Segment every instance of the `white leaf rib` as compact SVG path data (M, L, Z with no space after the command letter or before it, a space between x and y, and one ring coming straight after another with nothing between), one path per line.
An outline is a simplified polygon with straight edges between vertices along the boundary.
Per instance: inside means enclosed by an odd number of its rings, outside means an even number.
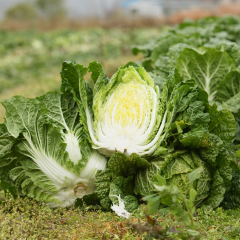
M95 137L94 134L93 121L88 108L87 106L86 108L87 123L88 127L89 133L94 144L100 147L107 147L107 144L99 142Z
M139 153L139 155L149 154L154 152L157 146L155 145L159 139L160 136L164 128L167 114L167 111L166 111L163 118L161 125L159 128L158 132L152 141L146 145L142 146L138 146L138 150L142 152ZM149 151L144 151L147 149L149 149Z
M29 151L30 155L28 155L39 167L39 168L56 186L56 187L60 189L66 185L71 184L77 177L76 175L66 170L62 167L45 153L42 149L38 148L35 147L31 140L32 139L27 139L28 143L30 147L26 144L24 142L25 148Z

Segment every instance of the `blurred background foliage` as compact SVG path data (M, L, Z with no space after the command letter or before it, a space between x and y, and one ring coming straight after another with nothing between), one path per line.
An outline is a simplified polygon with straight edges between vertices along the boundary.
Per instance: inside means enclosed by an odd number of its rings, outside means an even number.
M58 18L65 18L67 13L65 8L64 5L64 1L62 0L50 0L52 1L46 0L36 0L34 3L36 7L36 10L39 12L39 16L43 18L46 18L52 20Z
M12 7L7 10L5 16L6 20L16 20L25 21L32 20L37 17L37 13L34 7L30 3L26 2L21 2L23 3L19 3Z
M60 19L65 18L66 16L66 9L64 5L64 1L62 0L35 0L31 2L20 2L13 6L8 9L7 10L5 14L5 20L9 21L13 20L22 21L32 21L36 19L37 18L41 18L49 20Z

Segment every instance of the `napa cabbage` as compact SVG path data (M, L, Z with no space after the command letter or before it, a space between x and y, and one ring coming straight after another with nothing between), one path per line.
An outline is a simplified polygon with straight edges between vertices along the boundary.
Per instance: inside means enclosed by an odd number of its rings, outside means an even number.
M18 194L32 197L39 201L47 202L51 207L72 205L76 199L92 193L96 190L93 183L97 170L104 170L107 162L106 158L96 151L92 149L90 145L83 136L83 130L79 120L79 115L77 105L70 94L61 94L54 92L50 92L36 99L27 99L21 96L17 96L4 100L2 103L6 110L5 124L0 128L2 129L1 136L5 137L0 140L0 146L4 147L8 140L8 150L3 153L0 159L0 166L10 173L1 181L10 182L15 186Z
M156 150L158 141L162 133L166 119L166 111L163 115L159 108L160 102L160 96L158 88L154 86L154 82L142 67L129 66L121 69L112 77L107 85L101 87L95 95L93 101L93 106L94 120L91 116L89 108L86 108L86 112L89 132L93 143L99 150L107 155L111 155L116 151L124 153L129 156L133 153L138 153L140 156L153 153Z
M83 116L82 119L85 132L92 144L92 147L107 156L112 156L115 151L123 153L128 156L135 152L140 156L147 157L153 155L161 145L164 140L167 133L178 112L184 111L192 101L198 97L199 91L192 81L181 82L181 78L172 78L160 95L158 87L154 85L154 81L143 67L131 62L122 67L109 79L104 72L102 66L96 62L90 63L88 69L73 62L64 62L62 69L62 89L68 91L70 90L79 106L79 110ZM93 92L83 78L87 71L92 72L92 78L95 83ZM174 71L172 75L179 75Z

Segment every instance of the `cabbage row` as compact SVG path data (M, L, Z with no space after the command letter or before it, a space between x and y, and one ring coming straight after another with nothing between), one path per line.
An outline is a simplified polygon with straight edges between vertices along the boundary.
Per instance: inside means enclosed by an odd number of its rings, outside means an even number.
M203 167L202 176L193 183L197 194L195 202L196 206L209 205L215 208L221 205L227 208L237 208L240 203L238 195L239 189L238 181L240 173L233 145L236 132L236 124L231 105L226 101L214 103L215 97L221 93L213 89L220 77L227 82L225 75L237 73L237 61L233 62L231 55L237 57L234 51L239 48L235 42L229 45L221 45L220 49L214 48L194 48L188 46L177 52L174 65L167 65L171 62L167 51L154 62L151 58L155 49L149 50L149 56L143 62L143 67L131 61L123 66L109 79L100 63L95 61L85 67L74 62L67 61L62 64L60 92L49 92L40 97L29 99L17 95L1 102L6 110L5 123L0 124L0 168L1 188L15 195L28 196L42 202L46 202L50 207L71 206L80 198L86 203L97 204L107 210L112 209L124 216L138 208L139 201L144 196L152 194L154 190L153 184L156 173L162 175L168 184L175 184L184 192L188 192L188 174L198 167ZM183 69L175 66L184 51L195 51L200 57L194 59L198 64L198 73L205 75L210 83L205 89L200 83L200 75L183 74ZM92 89L84 79L89 73L95 85ZM156 68L158 61L165 63L164 71ZM151 62L152 67L151 72L146 72L146 62ZM205 61L215 55L210 50L217 54L217 60ZM184 56L192 65L191 53ZM203 64L207 65L205 74L201 68ZM229 46L233 46L231 54L227 51ZM195 68L191 65L188 70L194 72ZM219 69L221 76L215 77ZM169 36L176 33L170 31ZM188 72L186 64L184 71Z

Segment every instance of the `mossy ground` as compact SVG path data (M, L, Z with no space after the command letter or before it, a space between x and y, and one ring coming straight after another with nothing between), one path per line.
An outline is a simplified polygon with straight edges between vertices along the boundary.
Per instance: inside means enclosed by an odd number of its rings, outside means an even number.
M146 232L138 233L130 227L134 223L144 225L147 221L146 217L144 213L145 205L141 205L140 209L134 213L131 218L127 220L119 217L113 212L107 212L100 210L93 210L86 207L76 209L72 208L64 209L65 208L51 209L46 205L37 202L27 197L14 199L13 197L1 195L0 212L0 239L61 239L65 240L105 239L124 239L128 240L135 239L145 239ZM221 208L215 210L208 208L206 209L198 209L194 219L196 228L202 235L201 239L240 239L240 209L236 210L230 210L226 211ZM158 225L167 220L168 220L168 226L174 226L181 229L185 227L174 220L173 216L164 212L157 212L152 218L157 220ZM172 239L179 239L176 234L170 235Z

